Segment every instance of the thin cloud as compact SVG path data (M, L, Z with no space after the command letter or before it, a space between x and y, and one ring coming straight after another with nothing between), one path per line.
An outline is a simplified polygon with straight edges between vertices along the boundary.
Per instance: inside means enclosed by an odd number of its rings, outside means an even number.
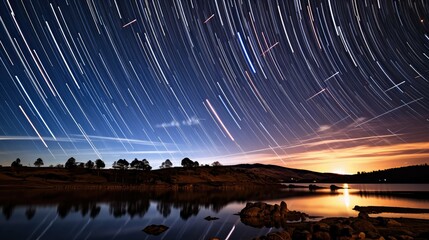
M192 117L190 118L189 118L180 122L176 120L175 119L170 122L161 123L156 125L157 128L166 128L175 127L188 126L199 125L201 120L196 117Z

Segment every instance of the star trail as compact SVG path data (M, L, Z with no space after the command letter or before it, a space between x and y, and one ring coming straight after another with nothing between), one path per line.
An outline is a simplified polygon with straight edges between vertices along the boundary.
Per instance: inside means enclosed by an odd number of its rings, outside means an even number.
M82 162L102 158L108 166L117 159L147 158L155 168L168 157L177 167L184 156L206 164L216 161L227 164L260 162L321 171L353 172L429 162L429 2L424 0L392 1L347 0L287 1L276 0L260 1L191 0L145 1L94 0L80 1L33 1L1 0L0 12L0 164L8 165L19 156L25 165L32 164L38 156L44 159L45 165L63 163L71 156Z

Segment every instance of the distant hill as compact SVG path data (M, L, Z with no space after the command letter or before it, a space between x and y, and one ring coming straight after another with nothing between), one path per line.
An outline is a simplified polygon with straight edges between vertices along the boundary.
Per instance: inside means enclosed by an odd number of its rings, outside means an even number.
M146 171L130 169L125 170L113 169L104 169L100 170L79 168L74 169L23 167L18 168L0 167L0 189L19 188L71 188L75 189L84 188L117 188L121 189L125 186L132 188L161 188L159 187L178 189L213 187L222 188L228 187L261 186L276 185L280 183L308 183L312 182L343 183L428 183L429 166L425 165L404 167L351 175L343 175L328 173L320 173L312 171L287 168L274 165L252 164L238 164L240 165L210 167L206 166L189 168L178 167Z
M375 171L371 172L361 172L357 174L351 175L339 175L336 177L324 180L324 181L335 182L360 183L429 183L429 165L425 164L426 165L418 165L401 167Z
M178 167L146 171L131 169L124 170L114 169L102 169L102 170L78 168L73 169L24 167L17 168L5 167L0 168L0 188L16 187L35 188L51 188L59 186L77 186L75 187L122 185L126 184L132 186L160 186L181 188L182 187L222 187L276 184L284 182L311 182L315 181L319 182L331 178L337 177L337 174L321 173L311 171L286 168L280 166L257 164L239 164L241 165L208 167L209 166L188 168Z

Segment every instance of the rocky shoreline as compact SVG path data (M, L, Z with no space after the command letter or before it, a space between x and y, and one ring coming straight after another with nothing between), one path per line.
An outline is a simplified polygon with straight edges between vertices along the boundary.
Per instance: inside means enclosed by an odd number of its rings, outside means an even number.
M254 227L269 227L282 228L282 230L269 233L265 236L260 236L253 239L260 240L287 240L292 239L301 240L307 240L311 239L320 240L347 240L355 239L400 240L423 239L429 239L429 220L402 218L398 218L370 217L365 211L359 212L358 217L340 218L326 218L319 221L306 221L311 217L306 214L298 211L292 211L288 209L286 203L282 201L280 204L271 205L263 202L249 203L239 213L242 222L247 225Z

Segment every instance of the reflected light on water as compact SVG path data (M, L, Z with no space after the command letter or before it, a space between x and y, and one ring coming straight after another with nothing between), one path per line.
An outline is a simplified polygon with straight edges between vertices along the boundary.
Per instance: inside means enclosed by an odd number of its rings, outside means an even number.
M344 191L343 192L343 197L344 203L347 209L348 207L349 209L350 204L350 200L349 189L348 184L343 184Z

